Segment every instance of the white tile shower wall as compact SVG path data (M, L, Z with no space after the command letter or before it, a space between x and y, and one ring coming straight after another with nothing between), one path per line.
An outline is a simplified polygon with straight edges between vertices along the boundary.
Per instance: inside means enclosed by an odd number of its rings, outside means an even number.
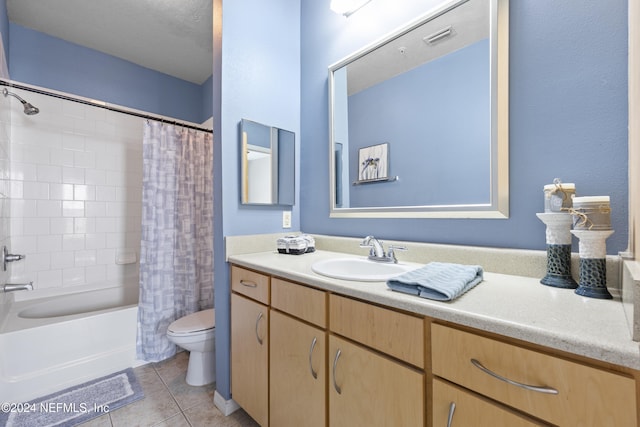
M12 264L11 280L19 283L33 280L35 289L117 283L125 281L138 281L138 263L122 265L116 263L117 254L124 251L134 251L138 260L141 226L142 150L143 119L90 106L30 92L15 90L18 94L39 108L41 113L31 116L13 113L11 119L10 164L9 186L10 196L10 234L13 253L27 254L26 260Z
M10 246L9 235L10 225L9 198L11 187L9 169L9 159L10 147L9 142L10 132L10 128L8 124L10 121L10 107L6 102L0 105L0 251L3 246ZM3 285L9 281L10 272L3 270L0 265L0 285ZM0 307L4 304L6 296L0 292ZM0 325L2 317L0 314Z

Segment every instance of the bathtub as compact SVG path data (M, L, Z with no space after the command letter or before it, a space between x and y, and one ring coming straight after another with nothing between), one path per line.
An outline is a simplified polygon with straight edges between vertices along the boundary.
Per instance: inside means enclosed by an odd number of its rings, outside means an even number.
M136 283L52 296L46 291L19 291L5 297L0 318L0 402L22 402L123 369L145 363L135 360L138 288Z

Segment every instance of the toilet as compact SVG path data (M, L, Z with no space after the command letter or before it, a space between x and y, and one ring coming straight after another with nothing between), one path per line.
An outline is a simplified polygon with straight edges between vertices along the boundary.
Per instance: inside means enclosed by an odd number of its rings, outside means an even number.
M189 360L186 377L187 384L194 386L200 386L215 382L215 343L214 339L215 329L215 313L214 309L207 309L187 315L171 323L168 328L167 332L167 336L170 341L190 352Z

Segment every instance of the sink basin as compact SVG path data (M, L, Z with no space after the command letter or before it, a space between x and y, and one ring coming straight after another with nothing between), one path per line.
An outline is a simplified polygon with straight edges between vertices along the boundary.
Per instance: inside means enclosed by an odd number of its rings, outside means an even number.
M376 281L384 281L415 268L407 265L390 263L382 263L359 258L334 258L315 262L311 267L315 273L329 277L346 280L371 282Z

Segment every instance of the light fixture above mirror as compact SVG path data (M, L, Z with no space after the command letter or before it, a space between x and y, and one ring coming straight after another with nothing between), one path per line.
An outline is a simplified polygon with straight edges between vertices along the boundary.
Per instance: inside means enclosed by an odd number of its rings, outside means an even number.
M372 0L331 0L330 9L334 12L348 17L360 9Z

